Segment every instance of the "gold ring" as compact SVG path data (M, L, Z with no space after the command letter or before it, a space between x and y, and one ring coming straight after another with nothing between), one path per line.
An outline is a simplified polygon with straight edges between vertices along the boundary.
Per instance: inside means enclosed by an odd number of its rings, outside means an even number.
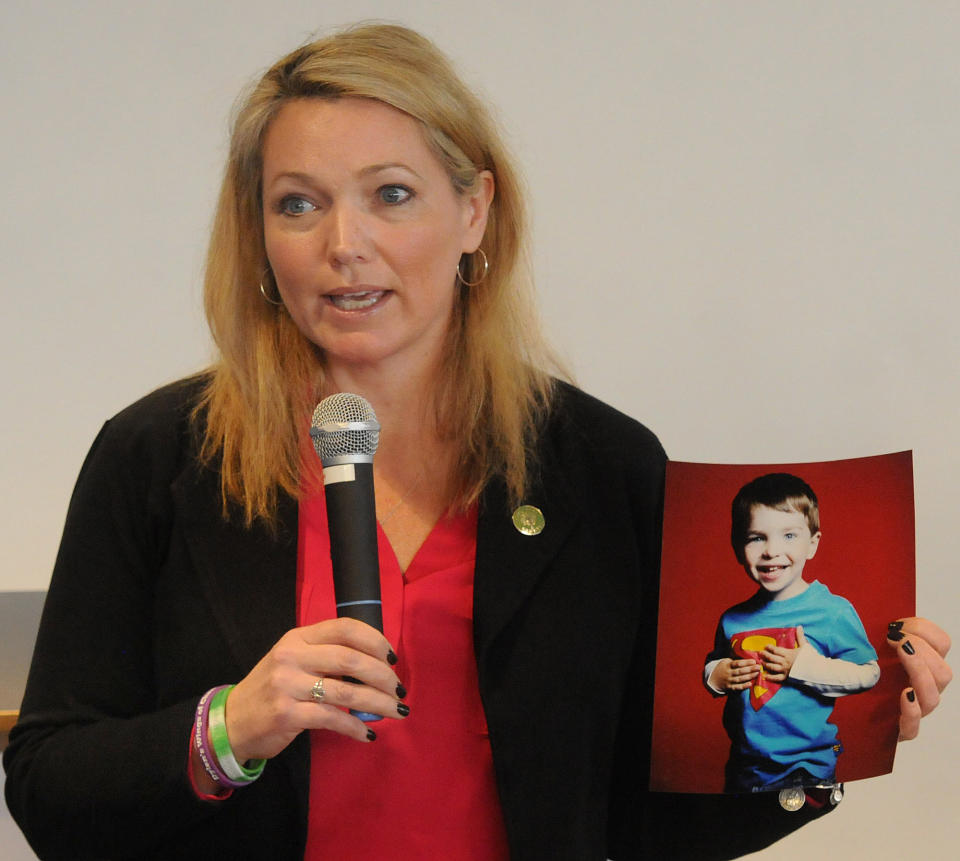
M324 686L324 679L322 676L317 679L312 688L311 693L312 699L317 703L321 703L324 699L325 695Z

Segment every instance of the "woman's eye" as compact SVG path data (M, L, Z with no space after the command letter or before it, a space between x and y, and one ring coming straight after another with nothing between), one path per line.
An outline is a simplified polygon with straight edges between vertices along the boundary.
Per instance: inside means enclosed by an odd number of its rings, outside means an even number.
M378 189L378 194L382 202L389 205L393 205L402 204L412 197L411 190L401 185L385 185Z
M294 195L290 195L283 198L279 203L278 209L282 214L297 216L308 213L316 208L311 202L302 197Z

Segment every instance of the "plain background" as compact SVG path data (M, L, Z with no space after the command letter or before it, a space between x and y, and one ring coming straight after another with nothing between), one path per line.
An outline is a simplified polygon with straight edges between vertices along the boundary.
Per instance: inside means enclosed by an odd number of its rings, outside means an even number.
M0 464L2 469L0 590L45 589L73 479L101 421L146 391L203 365L211 353L198 305L205 241L225 151L230 108L241 87L273 60L313 34L362 18L399 19L433 37L495 106L529 181L535 226L534 260L547 332L583 387L653 427L674 459L733 463L822 460L915 449L918 611L960 632L958 505L960 414L957 349L960 195L960 3L931 0L837 0L601 2L380 0L96 2L4 1L0 15L3 206L0 212L2 275ZM957 692L951 694L915 743L900 750L894 775L852 784L840 810L761 858L953 856L958 788ZM898 523L877 522L873 530L897 530Z

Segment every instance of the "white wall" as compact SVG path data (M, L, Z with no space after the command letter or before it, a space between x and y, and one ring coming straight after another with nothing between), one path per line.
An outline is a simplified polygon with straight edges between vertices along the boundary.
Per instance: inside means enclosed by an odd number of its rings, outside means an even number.
M46 586L72 481L101 421L147 390L202 365L209 351L199 308L200 269L233 98L253 75L313 32L365 17L398 18L436 39L494 102L529 178L536 225L536 265L545 321L582 386L653 426L674 458L728 462L826 459L914 448L916 468L919 611L960 632L957 507L960 425L956 320L960 311L960 120L960 3L929 0L783 0L767 2L568 2L327 0L323 3L240 0L56 3L7 1L0 12L3 206L0 210L2 276L0 461L2 468L0 589L40 589ZM840 856L899 858L925 849L938 859L954 841L958 696L955 691L915 743L902 749L894 776L852 785L840 814L801 832L775 854L782 859Z

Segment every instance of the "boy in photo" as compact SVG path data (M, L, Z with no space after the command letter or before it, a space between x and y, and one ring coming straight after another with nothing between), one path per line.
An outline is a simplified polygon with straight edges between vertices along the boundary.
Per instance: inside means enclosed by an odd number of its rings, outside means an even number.
M759 588L753 596L722 613L713 650L707 657L702 678L712 695L727 697L722 720L731 742L725 785L727 792L763 791L833 782L840 746L836 726L829 721L837 697L873 688L880 676L877 655L852 604L817 581L803 578L805 566L815 555L821 538L818 501L812 489L800 478L781 472L758 477L740 489L732 504L731 540L736 557Z

